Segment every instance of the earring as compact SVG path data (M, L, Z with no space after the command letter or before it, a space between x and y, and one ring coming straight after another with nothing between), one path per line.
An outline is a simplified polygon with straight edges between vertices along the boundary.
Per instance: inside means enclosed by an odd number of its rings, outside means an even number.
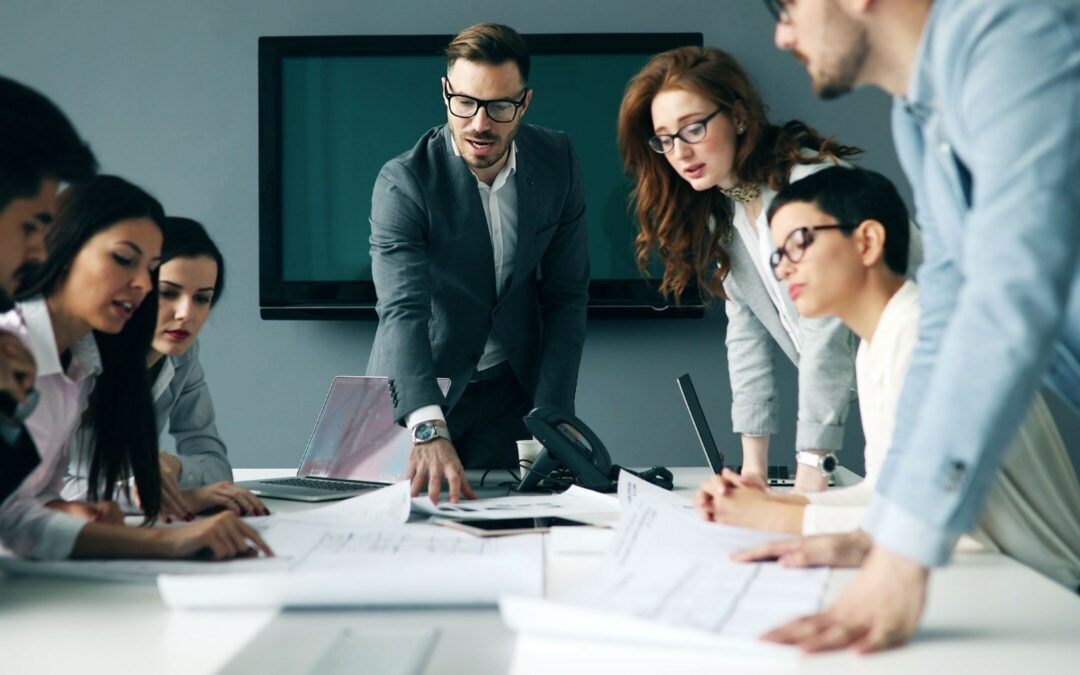
M739 122L737 126L737 134L741 134L745 132L745 125L743 122Z

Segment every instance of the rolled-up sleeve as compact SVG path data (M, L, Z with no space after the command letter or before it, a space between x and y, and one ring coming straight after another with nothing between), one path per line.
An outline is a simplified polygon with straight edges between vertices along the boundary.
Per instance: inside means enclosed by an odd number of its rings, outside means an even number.
M726 285L729 298L724 302L727 319L726 339L727 359L732 392L732 423L734 432L751 436L764 436L779 432L779 404L774 372L774 342L767 330L748 307L737 299L737 291Z
M799 399L796 444L796 450L817 449L838 450L842 447L845 425L851 403L855 397L855 377L854 366L857 338L839 319L830 317L816 319L800 318L799 324L802 348L799 365Z

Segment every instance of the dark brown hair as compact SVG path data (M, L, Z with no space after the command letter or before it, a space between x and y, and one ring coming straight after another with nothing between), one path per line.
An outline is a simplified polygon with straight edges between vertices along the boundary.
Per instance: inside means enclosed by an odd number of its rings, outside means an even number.
M731 241L733 227L731 203L717 190L696 191L675 172L665 157L648 148L647 139L655 134L650 109L654 97L663 90L680 89L706 97L731 116L737 108L741 119L745 119L745 132L738 136L733 169L741 182L767 185L776 191L786 185L793 165L819 162L828 157L847 157L862 152L858 148L840 145L822 136L800 121L791 121L781 126L768 123L765 106L743 68L732 56L716 48L682 47L656 55L627 85L619 112L618 144L627 174L636 182L631 198L640 229L635 239L637 267L645 274L653 255L657 255L664 268L660 291L678 301L695 278L705 298L718 297L726 299L722 284L730 270L730 258L722 246ZM711 215L717 221L712 234L707 225ZM715 263L712 274L705 272Z
M455 36L448 45L445 51L448 61L448 69L459 59L498 66L508 61L514 61L518 67L523 85L527 84L530 71L530 56L525 41L514 29L504 25L491 23L482 23L468 27Z
M119 489L128 492L127 478L133 475L147 522L153 521L161 508L161 490L156 420L150 384L146 375L146 357L156 328L157 312L157 293L151 290L118 334L93 331L103 369L95 382L82 423L90 432L89 500L113 499ZM69 187L62 193L55 223L47 235L48 259L33 271L19 297L24 299L41 293L48 297L56 292L67 277L70 266L92 237L122 221L135 218L148 218L160 229L165 217L160 203L142 189L116 176L101 175ZM156 287L156 273L151 276Z
M36 194L47 177L69 182L76 182L88 179L96 172L97 162L88 145L81 139L69 120L57 106L42 94L16 81L0 76L0 211L13 200Z

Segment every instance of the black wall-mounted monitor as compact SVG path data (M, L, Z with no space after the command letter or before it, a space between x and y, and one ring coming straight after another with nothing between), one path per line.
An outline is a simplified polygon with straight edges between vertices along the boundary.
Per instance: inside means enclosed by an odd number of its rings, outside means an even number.
M262 37L259 41L260 189L260 308L264 319L333 319L376 318L369 249L371 192L383 163L409 149L425 131L446 121L440 81L447 65L443 51L451 35ZM525 34L533 57L529 86L536 91L525 121L569 133L584 175L591 269L589 313L591 317L686 317L704 314L697 288L689 288L678 308L657 293L659 270L644 280L634 262L633 241L637 229L627 203L632 185L624 174L616 143L617 113L626 83L655 54L678 46L703 44L701 33L665 34Z

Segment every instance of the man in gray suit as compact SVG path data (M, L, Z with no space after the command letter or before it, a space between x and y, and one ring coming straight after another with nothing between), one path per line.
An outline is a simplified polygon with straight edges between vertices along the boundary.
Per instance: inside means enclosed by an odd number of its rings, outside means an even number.
M412 430L414 444L409 466L414 497L427 482L430 497L437 501L443 477L448 481L450 500L474 496L462 468L515 467L518 460L514 441L529 436L520 418L535 405L553 405L572 412L586 323L588 256L581 173L566 134L522 123L533 93L527 86L530 61L525 41L512 28L482 23L459 33L447 47L448 69L441 86L449 123L426 132L412 149L386 163L373 191L370 241L379 323L368 367L369 374L388 376L396 419ZM450 393L443 397L435 378L451 377Z

